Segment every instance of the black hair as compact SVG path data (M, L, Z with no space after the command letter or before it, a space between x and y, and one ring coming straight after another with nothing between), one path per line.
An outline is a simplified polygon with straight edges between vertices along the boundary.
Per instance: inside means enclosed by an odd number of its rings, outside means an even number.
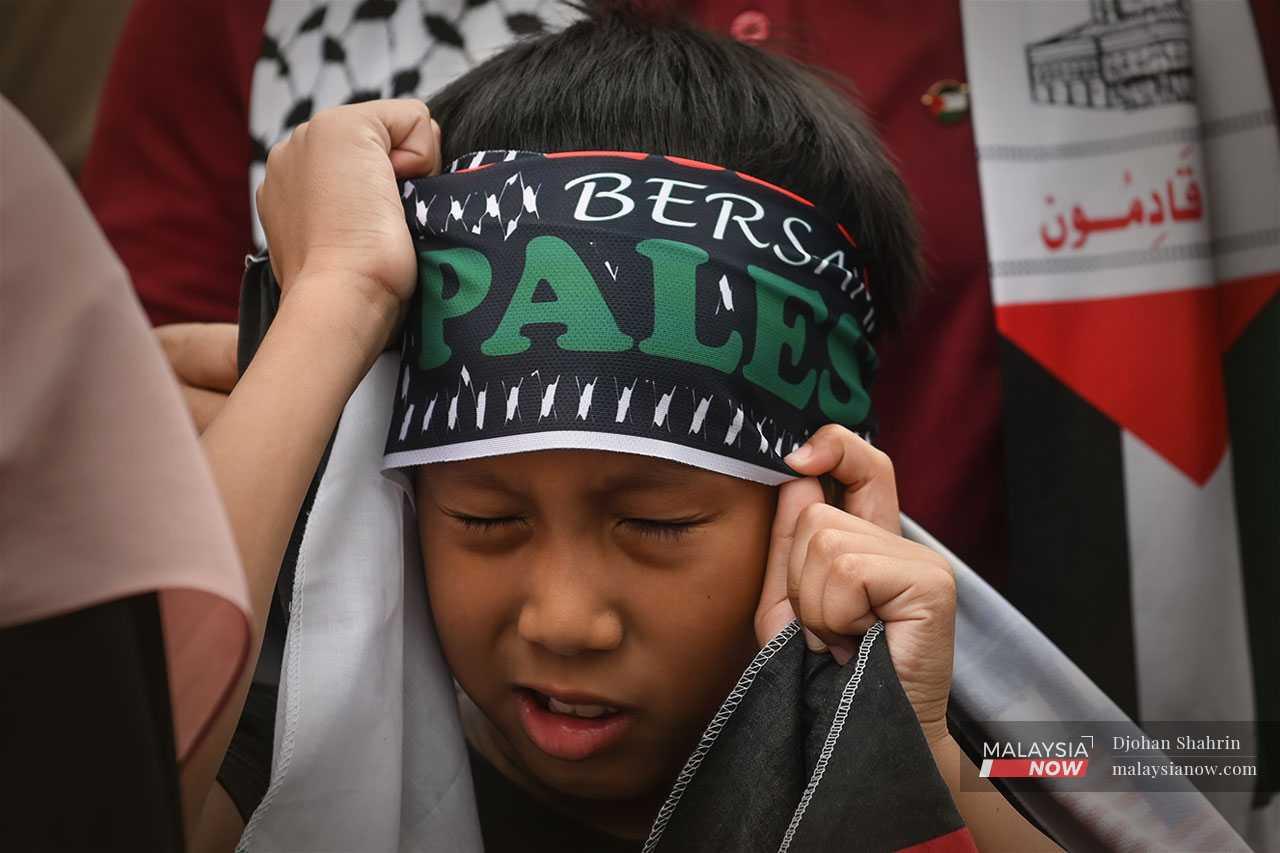
M642 3L614 1L578 7L588 16L562 31L522 40L451 83L428 101L443 130L445 163L476 150L517 149L533 151L622 150L682 156L742 171L799 193L849 228L870 256L870 285L881 329L891 329L902 319L922 272L916 225L906 189L873 131L853 103L850 91L839 91L837 82L788 58L697 29L671 13L646 9Z

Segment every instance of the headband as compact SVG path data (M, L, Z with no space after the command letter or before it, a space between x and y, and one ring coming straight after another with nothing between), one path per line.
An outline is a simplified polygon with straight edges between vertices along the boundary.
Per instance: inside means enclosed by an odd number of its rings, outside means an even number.
M401 371L384 463L389 468L553 448L597 449L652 455L771 485L795 476L781 459L821 426L834 421L869 436L873 425L868 389L877 360L868 338L876 325L863 254L850 233L804 198L749 175L678 157L598 151L545 154L497 150L469 155L440 176L404 182L402 198L419 261L419 283L404 336Z

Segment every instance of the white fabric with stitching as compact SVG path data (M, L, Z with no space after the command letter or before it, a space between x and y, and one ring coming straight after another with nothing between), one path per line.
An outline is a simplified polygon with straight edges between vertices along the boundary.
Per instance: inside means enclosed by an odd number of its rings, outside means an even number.
M396 386L398 355L384 354L351 398L343 414L307 525L298 560L278 702L271 778L266 795L247 826L237 849L248 853L449 851L481 853L482 844L453 684L431 625L414 524L398 481L381 475L381 458Z

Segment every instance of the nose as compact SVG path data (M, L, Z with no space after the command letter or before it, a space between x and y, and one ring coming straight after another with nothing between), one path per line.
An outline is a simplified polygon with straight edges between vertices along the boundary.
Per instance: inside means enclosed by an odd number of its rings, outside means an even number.
M521 608L517 626L519 635L525 640L558 655L566 656L615 650L621 645L624 631L621 615L599 588L602 580L596 571L575 568L574 560L565 560L562 551L559 558L547 561L534 560L527 570L526 581L528 594Z

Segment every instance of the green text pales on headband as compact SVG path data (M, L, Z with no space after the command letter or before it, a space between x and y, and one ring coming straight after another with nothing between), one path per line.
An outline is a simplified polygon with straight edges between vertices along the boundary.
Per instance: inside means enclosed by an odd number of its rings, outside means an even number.
M750 356L744 363L744 333L734 329L718 344L705 343L698 334L696 303L696 271L710 256L693 244L663 239L645 239L634 250L652 263L654 308L652 335L639 341L621 331L592 274L570 244L557 236L543 235L532 238L526 246L523 271L495 331L479 345L483 355L499 359L527 352L533 341L522 333L530 325L559 325L565 329L555 340L560 350L589 353L616 353L637 349L647 355L699 365L730 374L739 370L745 379L798 409L806 409L815 392L822 415L838 423L855 424L865 419L870 407L853 346L863 334L852 315L839 315L826 340L826 367L810 370L796 382L781 376L781 358L798 368L810 333L808 318L798 311L790 324L785 319L787 302L800 303L816 325L826 322L829 309L820 294L765 269L747 265L756 293L756 319ZM493 270L483 252L459 247L420 252L420 271L422 304L419 367L427 371L446 365L453 353L445 335L446 324L475 310L489 294ZM460 286L448 299L445 295L445 267L451 268ZM535 300L535 291L545 281L556 298ZM833 371L849 393L837 389L832 378Z

